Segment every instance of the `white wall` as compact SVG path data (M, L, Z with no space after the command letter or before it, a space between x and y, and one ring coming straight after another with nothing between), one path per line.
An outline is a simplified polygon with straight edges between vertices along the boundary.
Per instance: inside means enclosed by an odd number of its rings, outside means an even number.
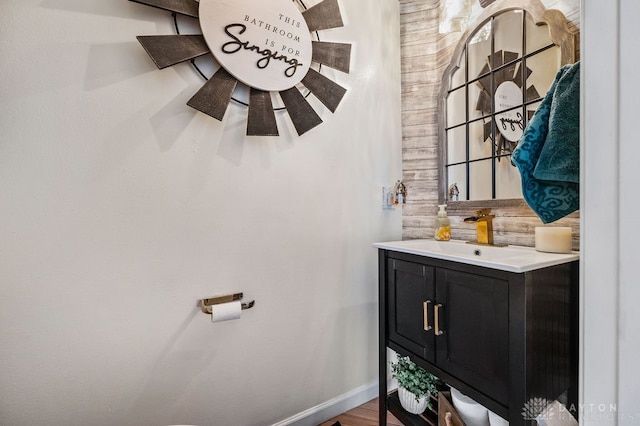
M637 76L640 64L637 53L640 48L640 29L637 23L640 6L636 0L620 0L604 2L597 0L583 0L582 72L583 90L583 141L581 211L583 235L581 240L582 338L581 362L582 390L581 396L582 424L589 426L620 425L640 425L640 368L637 361L640 348L640 311L637 306L640 296L637 268L640 235L638 187L640 180L638 172L637 114L640 109Z
M637 19L640 14L640 3L633 0L621 0L620 5L620 86L625 89L620 91L620 172L619 177L620 229L620 303L619 308L620 382L618 387L619 401L619 412L629 414L620 419L620 424L635 422L636 425L640 425L640 366L637 361L640 350L640 312L637 307L640 300L640 288L637 269L638 253L636 249L640 236L640 200L635 195L640 184L640 176L638 172L638 158L640 158L640 146L637 142L638 136L637 116L640 111L640 93L637 79L640 62L638 55L640 48L640 29Z
M349 90L335 115L315 104L325 123L301 137L295 136L287 116L279 113L280 138L245 138L246 108L232 105L222 124L184 105L203 83L187 63L158 72L134 36L173 33L169 13L127 1L81 0L2 0L0 8L0 425L154 425L180 423L204 425L262 425L274 423L377 380L377 258L371 242L401 238L401 211L381 210L381 188L401 177L399 14L397 0L352 0L340 2L347 27L323 32L323 40L353 43L351 75L331 71L326 74ZM257 305L239 320L215 325L194 307L199 298L243 290Z

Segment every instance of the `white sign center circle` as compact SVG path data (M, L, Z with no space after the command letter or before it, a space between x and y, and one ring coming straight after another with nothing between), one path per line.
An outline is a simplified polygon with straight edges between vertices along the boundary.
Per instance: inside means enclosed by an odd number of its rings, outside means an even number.
M524 121L521 107L506 112L495 115L495 122L498 130L506 139L512 142L518 142L523 135L524 127ZM507 81L500 84L497 89L494 97L496 110L502 110L512 108L523 104L523 94L518 85L511 81Z
M266 91L279 91L289 89L301 81L307 73L312 60L312 41L308 26L298 7L290 0L199 0L199 18L201 30L209 48L217 61L232 75L241 82L251 87Z

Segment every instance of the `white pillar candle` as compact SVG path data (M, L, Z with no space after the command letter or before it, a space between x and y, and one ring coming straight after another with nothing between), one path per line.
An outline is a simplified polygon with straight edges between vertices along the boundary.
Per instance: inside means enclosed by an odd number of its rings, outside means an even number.
M536 250L544 252L561 253L568 253L572 251L572 236L570 227L535 227L535 246Z

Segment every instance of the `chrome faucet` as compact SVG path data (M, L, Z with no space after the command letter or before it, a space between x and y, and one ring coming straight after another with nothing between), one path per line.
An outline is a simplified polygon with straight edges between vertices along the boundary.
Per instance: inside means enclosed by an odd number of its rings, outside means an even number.
M491 214L491 209L487 208L487 209L476 210L476 216L469 217L464 219L464 222L470 223L476 223L477 227L477 243L480 244L490 245L494 245L493 232L492 219L495 218L495 215Z

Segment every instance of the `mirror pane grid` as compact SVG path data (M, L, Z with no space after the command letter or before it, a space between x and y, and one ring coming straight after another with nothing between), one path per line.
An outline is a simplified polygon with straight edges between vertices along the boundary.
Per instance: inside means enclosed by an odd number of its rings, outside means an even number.
M512 60L523 57L523 43L522 39L523 29L523 9L515 9L496 16L494 20L494 52L498 53L503 52L509 52L512 54L506 58ZM505 60L503 63L509 62Z
M492 182L493 164L493 160L489 159L469 163L469 200L487 200L493 198L493 186Z
M447 157L441 163L447 180L444 198L449 200L448 188L455 183L459 191L459 200L484 200L522 198L521 180L517 169L511 162L511 155L523 134L528 123L551 85L564 58L575 58L575 51L569 55L563 50L574 44L562 42L562 47L555 45L550 35L568 29L566 21L542 11L523 5L517 8L503 8L470 29L468 38L460 42L448 70L449 91L441 104L441 125L445 127L442 155Z

